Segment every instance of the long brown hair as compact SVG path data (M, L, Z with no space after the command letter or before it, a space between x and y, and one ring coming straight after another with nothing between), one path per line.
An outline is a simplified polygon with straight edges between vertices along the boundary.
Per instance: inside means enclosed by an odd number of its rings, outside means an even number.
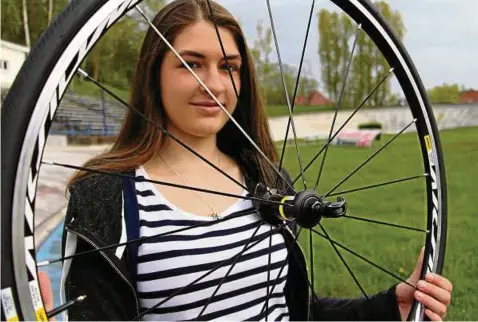
M241 69L241 89L237 107L232 115L235 119L263 152L273 163L277 163L277 153L270 132L263 102L259 91L251 54L247 46L244 35L237 21L225 8L213 1L210 1L214 16L214 22L232 33L241 55L243 63ZM152 158L164 142L164 134L161 129L147 121L133 111L129 110L116 141L109 151L86 162L85 167L114 173L132 171ZM166 116L158 86L160 78L159 73L163 58L169 49L153 29L149 28L142 45L131 90L130 104L151 120L165 126ZM229 120L217 135L217 144L219 149L236 160L248 178L256 182L262 182L274 187L277 176L269 165L231 121ZM177 0L170 3L160 10L152 22L169 42L173 43L176 36L187 26L202 20L213 22L208 5L206 0ZM70 181L70 185L89 175L88 172L77 171Z

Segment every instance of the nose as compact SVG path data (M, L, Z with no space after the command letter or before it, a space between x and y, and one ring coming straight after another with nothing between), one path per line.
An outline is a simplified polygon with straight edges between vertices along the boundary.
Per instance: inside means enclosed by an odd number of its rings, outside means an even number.
M226 91L226 86L225 81L227 81L227 79L223 74L218 68L210 68L208 71L205 79L203 79L203 82L212 93L217 98Z

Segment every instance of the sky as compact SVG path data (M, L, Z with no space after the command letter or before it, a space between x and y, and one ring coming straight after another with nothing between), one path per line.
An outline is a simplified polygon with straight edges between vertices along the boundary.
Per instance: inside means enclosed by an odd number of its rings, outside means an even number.
M389 0L391 7L401 12L407 32L403 41L422 78L425 87L429 88L446 83L457 83L468 88L478 89L478 0ZM270 0L273 17L278 39L282 61L289 64L298 66L304 39L311 4L312 0ZM217 0L225 7L240 21L250 45L252 45L256 34L256 24L260 20L269 26L270 22L267 7L266 0ZM320 64L317 53L318 44L316 15L314 13L310 37L307 47L306 58L310 72L320 80ZM316 0L315 11L325 8L332 10L337 8L327 0ZM400 93L399 85L394 81L393 88L394 92ZM278 60L274 49L272 60Z

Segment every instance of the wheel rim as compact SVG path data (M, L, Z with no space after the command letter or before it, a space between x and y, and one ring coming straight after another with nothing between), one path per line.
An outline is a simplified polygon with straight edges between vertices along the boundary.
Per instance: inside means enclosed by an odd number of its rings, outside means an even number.
M60 99L66 87L82 59L74 54L80 51L84 41L72 40L71 51L65 49L65 56L69 59L61 59L52 71L38 98L33 99L36 103L28 126L15 175L14 196L9 213L16 214L12 216L12 232L17 238L12 239L12 249L26 249L26 253L16 251L12 252L14 267L23 267L28 269L15 269L16 293L23 300L19 302L23 318L30 320L40 318L30 309L34 306L37 310L41 303L33 303L32 299L39 295L35 263L34 236L34 205L39 168L46 139L45 134L49 129ZM404 48L390 34L389 27L382 21L378 21L370 3L352 0L348 2L332 1L346 12L350 12L355 21L363 24L363 29L374 39L379 39L379 46L385 53L392 53L387 57L393 66L411 106L415 106L412 112L420 123L417 130L423 157L423 164L429 175L427 179L427 228L431 233L427 235L425 243L427 247L425 255L425 264L422 269L422 277L427 272L441 272L443 265L446 231L446 187L442 155L436 126L419 77ZM111 22L121 17L123 13L134 7L136 1L118 1L107 2L98 9L96 14L111 19ZM423 308L415 304L410 319L419 320L423 318ZM98 24L92 24L82 27L83 39L95 31ZM9 104L14 98L7 98L5 107L10 109ZM76 60L76 66L70 67L70 63ZM81 52L85 54L93 44ZM32 288L27 287L31 284Z

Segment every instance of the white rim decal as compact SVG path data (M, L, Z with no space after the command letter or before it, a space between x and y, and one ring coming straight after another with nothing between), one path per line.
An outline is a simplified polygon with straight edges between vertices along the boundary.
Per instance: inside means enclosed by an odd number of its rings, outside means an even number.
M6 318L8 322L13 321L19 321L19 320L13 297L12 291L13 290L9 287L2 290L1 289L1 294L2 308Z
M30 291L32 295L33 304L35 312L37 319L37 321L48 321L48 319L46 315L45 309L44 309L41 295L38 284L36 280L34 280L30 282Z

